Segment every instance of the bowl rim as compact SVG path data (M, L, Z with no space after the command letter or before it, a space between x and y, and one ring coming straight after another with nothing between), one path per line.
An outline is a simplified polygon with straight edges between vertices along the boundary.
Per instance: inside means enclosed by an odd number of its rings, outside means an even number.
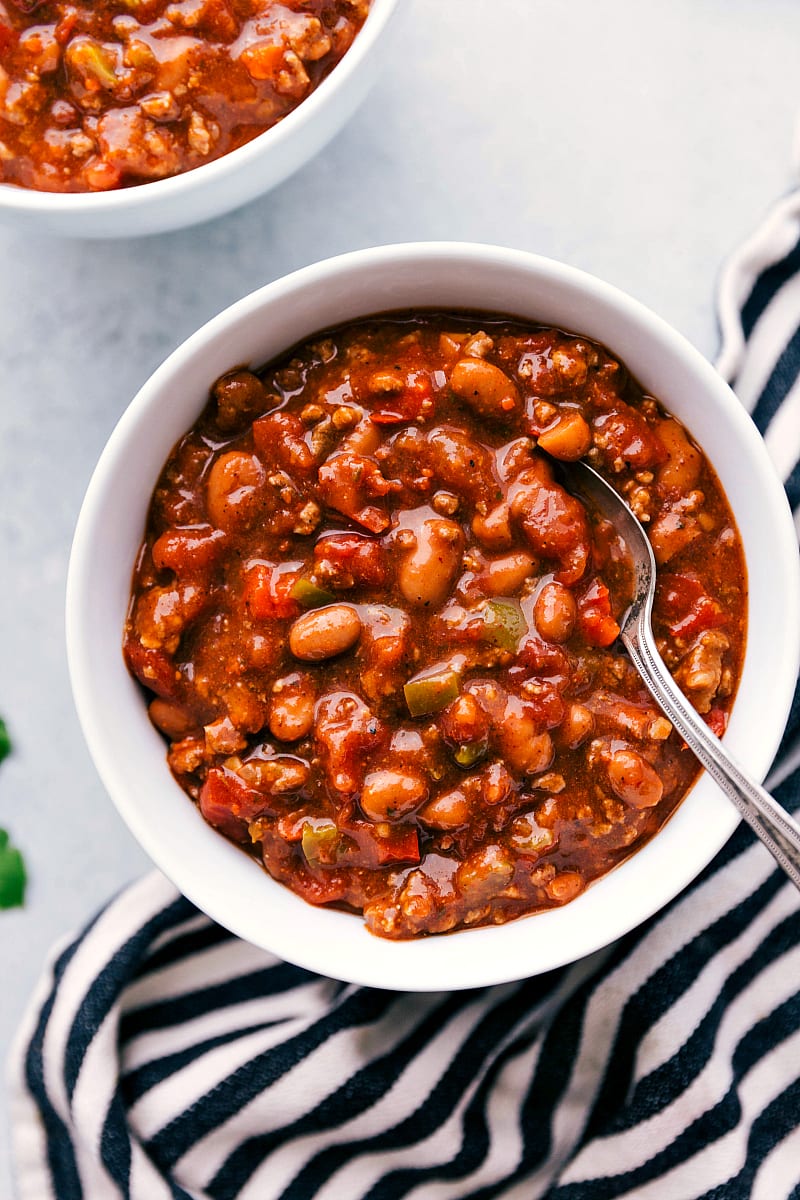
M506 931L531 923L530 916L504 925L452 933L468 951L456 960L442 953L442 936L395 943L367 936L374 948L355 965L340 961L335 928L329 951L309 953L291 927L272 924L266 939L250 920L217 897L210 901L207 886L159 837L129 794L110 749L96 733L97 714L92 686L90 570L94 537L103 522L104 500L124 459L128 439L170 385L204 349L253 315L363 269L387 273L400 264L429 267L439 262L524 271L552 285L564 284L613 312L615 319L649 331L655 341L688 366L701 387L718 395L739 441L748 447L774 521L773 533L782 573L784 609L789 612L800 609L800 569L794 525L785 492L750 416L715 369L685 337L647 307L610 284L576 268L529 252L477 243L449 242L410 242L353 251L306 266L247 295L210 320L175 349L142 386L117 423L94 470L78 519L68 570L66 613L67 651L73 694L80 723L97 771L129 829L154 862L196 906L237 935L310 970L363 985L414 991L436 991L498 984L560 967L598 950L648 919L681 892L713 858L740 822L734 806L720 799L721 811L714 810L714 833L671 865L669 879L648 877L643 863L670 821L644 846L565 907L534 915L533 923L547 921L553 913L587 911L603 882L625 871L648 890L610 931L600 931L590 919L564 947L556 947L546 960L533 963L502 955L480 955L487 934L515 945ZM762 780L777 750L789 711L800 662L800 624L788 624L782 635L783 677L770 680L769 706L776 722L747 766ZM212 830L221 847L216 857L242 853ZM676 809L678 813L697 793L697 784ZM363 930L360 917L338 913ZM371 304L361 312L364 318L379 311ZM254 863L255 870L276 888L276 884ZM318 323L305 336L321 331ZM164 777L172 780L164 760ZM289 892L305 908L312 907Z
M241 146L211 161L163 179L148 180L130 187L98 192L51 192L0 181L0 210L73 217L77 220L99 214L121 214L137 211L145 207L179 202L180 198L204 187L219 185L230 175L246 170L271 153L278 154L283 145L313 123L373 49L400 0L372 0L366 19L350 47L313 92L277 123Z

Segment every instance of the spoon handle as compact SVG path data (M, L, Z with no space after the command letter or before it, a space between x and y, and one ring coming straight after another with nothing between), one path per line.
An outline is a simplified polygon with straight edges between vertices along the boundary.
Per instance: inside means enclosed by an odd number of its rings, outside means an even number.
M691 706L678 688L655 647L652 635L643 613L622 632L621 638L653 697L705 769L734 804L755 833L766 846L796 886L800 890L800 827L784 809L760 786L750 779Z

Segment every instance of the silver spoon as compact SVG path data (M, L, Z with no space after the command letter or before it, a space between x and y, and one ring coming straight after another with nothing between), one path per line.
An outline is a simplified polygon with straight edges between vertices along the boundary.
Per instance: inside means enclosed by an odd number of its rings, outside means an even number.
M775 800L742 769L691 706L673 680L656 647L651 621L656 579L656 565L650 543L641 524L615 490L595 471L584 462L559 463L567 488L586 498L590 504L611 522L627 546L633 562L635 594L629 609L622 619L620 637L649 691L689 747L794 883L800 890L800 827Z

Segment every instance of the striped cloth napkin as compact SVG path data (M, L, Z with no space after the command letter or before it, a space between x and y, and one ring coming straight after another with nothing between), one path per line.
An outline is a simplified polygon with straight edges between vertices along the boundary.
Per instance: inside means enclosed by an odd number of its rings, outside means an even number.
M570 967L520 983L467 992L400 994L356 987L313 975L241 942L198 912L157 872L126 889L53 956L16 1043L11 1062L12 1120L20 1200L202 1200L540 1200L700 1200L800 1200L800 899L763 847L742 827L702 876L667 909L621 941ZM800 523L800 189L784 199L726 268L721 288L722 363L764 435ZM769 786L788 809L800 806L800 691Z

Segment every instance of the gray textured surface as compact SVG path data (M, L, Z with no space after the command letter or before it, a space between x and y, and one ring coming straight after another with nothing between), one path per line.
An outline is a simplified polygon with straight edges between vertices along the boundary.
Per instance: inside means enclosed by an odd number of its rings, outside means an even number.
M0 819L26 853L32 879L25 911L0 915L0 1046L16 1030L51 944L87 918L110 894L148 866L104 795L84 747L70 699L63 636L63 592L70 540L81 497L103 443L127 402L158 362L201 322L255 287L314 259L369 244L424 238L459 238L503 243L548 254L603 276L658 310L710 356L717 345L712 295L721 262L791 181L800 8L793 0L721 0L599 4L591 0L405 0L389 62L376 89L351 124L318 158L272 194L217 222L165 237L95 244L25 238L0 228L0 704L15 742L15 755L0 771ZM0 1118L0 1195L10 1194L6 1110Z

